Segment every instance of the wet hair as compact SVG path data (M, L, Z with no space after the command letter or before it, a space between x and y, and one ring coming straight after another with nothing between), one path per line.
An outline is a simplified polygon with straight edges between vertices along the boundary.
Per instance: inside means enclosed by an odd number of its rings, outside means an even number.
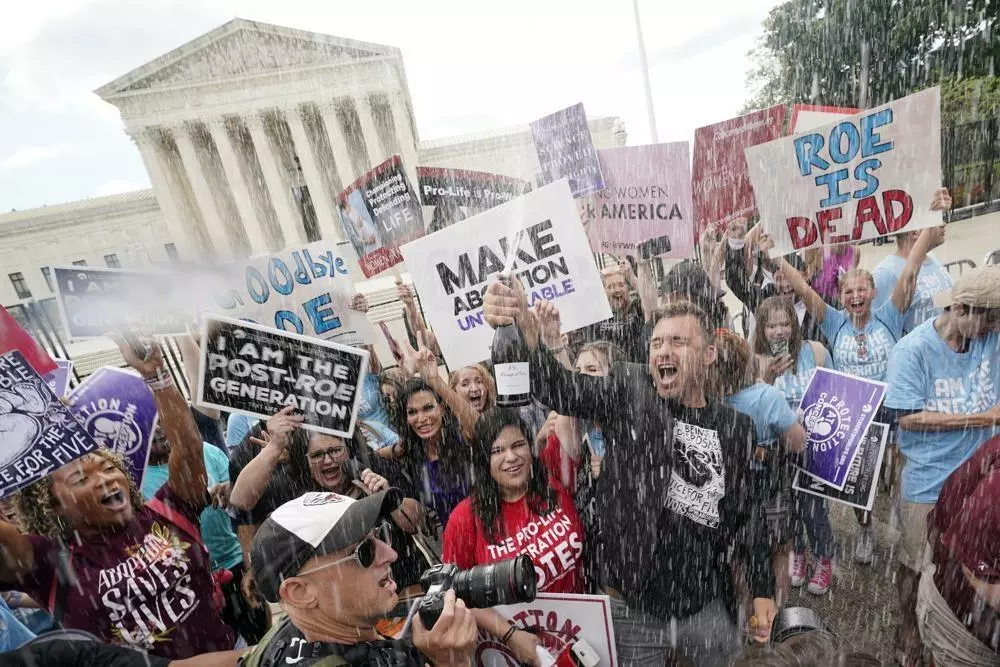
M848 281L857 278L865 278L874 292L875 288L874 278L870 272L864 269L856 268L847 271L839 277L838 286L838 297L842 292L844 287Z
M483 413L477 422L472 450L472 469L476 483L470 495L473 511L483 527L487 537L492 542L497 542L504 537L499 517L502 498L499 486L490 473L491 449L505 427L514 427L526 438L530 446L534 436L520 416L517 410L501 408L491 408ZM548 481L548 477L541 459L533 453L526 497L530 511L537 516L546 516L556 508L555 494Z
M673 300L653 311L650 320L650 331L654 330L660 320L686 316L694 317L699 323L706 344L714 344L716 328L706 312L693 302L684 300Z
M438 449L440 468L443 478L457 487L465 480L469 464L469 448L463 439L460 425L456 417L433 388L422 379L416 378L408 381L401 389L396 403L395 420L403 453L402 464L412 472L419 470L425 462L427 455L423 440L413 431L407 420L407 403L416 393L429 392L442 410L442 424L441 439Z
M778 311L784 312L790 321L791 329L791 336L788 342L789 354L793 360L792 373L797 372L797 363L803 342L802 330L793 303L790 299L778 296L771 296L760 303L755 314L755 324L753 342L753 349L755 353L768 356L772 354L765 332L773 314Z
M291 480L295 487L297 495L313 490L327 490L319 488L319 483L313 479L308 459L309 446L312 436L322 434L299 428L292 431L288 448L291 476ZM348 450L348 459L358 459L361 454L366 452L367 445L361 438L361 431L360 426L356 425L353 438L345 438L338 436L330 436L341 439Z
M56 539L69 537L73 527L59 514L57 501L52 491L52 476L48 475L14 495L14 505L18 515L18 527L23 532ZM105 448L97 448L92 453L113 463L116 468L123 473L127 483L130 501L134 511L139 511L146 503L128 468L123 455Z
M711 371L711 391L720 398L727 397L753 384L755 377L755 366L753 353L748 343L736 334L730 331L719 331L716 338L717 359Z
M605 364L609 369L615 364L626 360L623 352L620 347L613 343L602 341L595 341L584 344L579 350L576 357L576 362L585 353L591 353L596 355L604 360Z
M405 378L401 369L397 368L391 368L382 371L379 375L379 385L380 389L384 385L389 385L394 387L397 391L401 390L405 382Z
M453 390L457 390L460 378L461 372L471 369L480 373L482 376L485 387L485 395L484 408L489 408L495 405L497 393L495 381L491 373L484 364L480 363L464 367L458 370L451 372L449 376L449 385Z

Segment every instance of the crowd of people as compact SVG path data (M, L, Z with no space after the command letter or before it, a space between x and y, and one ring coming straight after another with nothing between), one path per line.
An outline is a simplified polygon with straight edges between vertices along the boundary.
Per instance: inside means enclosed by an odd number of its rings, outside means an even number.
M517 281L490 283L484 298L484 319L493 327L516 325L531 374L532 404L518 409L496 407L497 389L488 363L442 372L436 339L421 315L411 288L398 282L408 336L393 346L395 366L383 368L373 350L352 439L304 429L302 415L287 407L266 419L224 415L190 405L175 385L154 342L145 358L120 339L121 354L152 391L161 417L140 488L120 456L99 449L51 473L4 504L0 528L1 646L14 664L131 664L224 665L468 665L479 633L504 645L523 664L539 665L539 636L490 609L471 609L449 592L441 618L429 628L408 613L426 569L442 561L464 569L530 555L539 591L566 594L599 593L610 597L618 661L623 665L730 665L752 644L768 642L775 617L798 586L819 597L834 587L835 541L826 500L791 488L791 476L809 444L799 405L816 368L828 368L889 385L878 421L891 425L887 479L901 534L896 582L902 619L895 648L901 664L917 666L925 649L939 665L1000 665L1000 524L992 471L1000 465L1000 267L981 267L954 281L930 252L945 241L944 226L897 236L897 249L871 273L859 268L862 246L842 246L774 259L762 225L736 219L701 236L701 260L681 261L657 282L651 262L628 259L602 273L612 318L574 332L563 332L555 303L531 304ZM877 546L870 513L859 511L853 558L871 564ZM74 638L38 642L53 626L92 634L97 644ZM733 318L723 298L728 289L744 304L742 318ZM951 208L946 189L929 204L934 211ZM186 372L197 377L197 353L185 354Z

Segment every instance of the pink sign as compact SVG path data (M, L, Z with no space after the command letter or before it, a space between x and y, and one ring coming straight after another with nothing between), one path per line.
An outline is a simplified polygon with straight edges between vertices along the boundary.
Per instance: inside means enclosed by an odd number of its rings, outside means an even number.
M689 258L693 256L692 197L688 141L597 150L606 187L584 200L578 200L591 248L595 251L619 256Z

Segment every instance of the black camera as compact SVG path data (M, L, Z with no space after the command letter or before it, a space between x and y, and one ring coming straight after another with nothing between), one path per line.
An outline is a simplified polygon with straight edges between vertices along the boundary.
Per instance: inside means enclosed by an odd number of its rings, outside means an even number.
M426 629L432 628L443 610L445 593L450 589L470 608L487 608L499 605L534 601L536 594L536 574L532 560L527 555L520 555L513 559L475 567L463 571L451 564L436 565L423 573L420 581L424 594L419 610L421 621Z
M640 243L637 248L639 258L644 261L663 255L671 251L671 242L669 236L662 236Z

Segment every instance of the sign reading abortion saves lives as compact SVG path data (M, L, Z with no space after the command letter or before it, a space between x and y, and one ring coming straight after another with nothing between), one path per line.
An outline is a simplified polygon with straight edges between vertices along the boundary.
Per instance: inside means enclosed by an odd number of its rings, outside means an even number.
M933 88L822 126L801 134L745 149L745 155L760 214L767 233L776 242L771 256L782 256L801 249L854 242L942 225L941 213L929 210L933 195L941 183L940 96L938 88Z
M242 413L266 419L285 407L291 406L304 417L304 428L344 437L352 437L361 387L368 369L368 352L361 350L222 317L209 316L204 320L202 354L198 390L198 405Z
M494 332L483 320L483 295L490 281L502 272L509 248L509 237L523 229L512 270L524 287L530 304L544 299L553 302L559 309L564 330L569 331L609 318L611 310L568 183L563 179L440 231L407 244L401 249L408 268L448 364L456 368L483 361L489 357Z

